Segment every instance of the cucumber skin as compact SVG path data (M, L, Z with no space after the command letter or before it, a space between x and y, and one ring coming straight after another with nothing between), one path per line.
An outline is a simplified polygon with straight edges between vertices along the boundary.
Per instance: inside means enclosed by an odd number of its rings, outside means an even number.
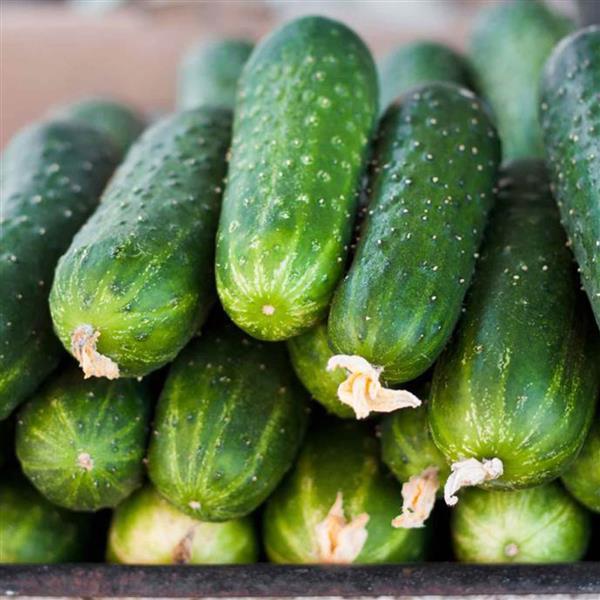
M23 471L39 491L53 503L72 510L93 511L108 507L114 507L142 483L144 472L143 464L151 410L151 402L144 384L131 380L84 379L80 371L73 366L50 380L20 411L17 422L16 451ZM89 453L93 461L93 468L87 471L78 465L78 458L81 452Z
M235 323L254 337L272 341L288 339L305 331L322 319L343 269L358 201L358 188L370 136L377 113L377 75L369 51L354 33L339 23L320 17L306 17L291 22L271 35L257 47L243 71L238 91L230 167L217 240L216 276L219 295L224 308Z
M93 97L80 100L63 108L58 114L63 117L81 121L98 130L110 139L119 153L119 159L122 160L132 143L139 137L146 125L144 118L129 105L101 97Z
M354 260L347 275L336 290L328 321L329 337L334 350L341 354L360 355L372 364L383 368L382 379L391 384L412 380L427 370L443 349L460 315L461 306L475 267L475 255L480 244L488 213L493 204L495 179L500 153L497 136L480 102L469 92L449 83L433 83L410 91L388 109L380 125L374 154L375 170L371 179L371 199Z
M51 504L30 485L23 477L4 474L0 486L0 563L16 564L76 562L82 562L85 558L85 551L89 530L88 517L66 511Z
M316 401L323 405L328 412L340 418L355 418L354 410L340 401L337 395L338 386L347 378L343 371L339 369L330 372L326 371L328 360L334 355L329 345L327 334L327 328L325 323L320 323L308 331L287 341L287 345L292 365L296 374L304 386Z
M177 105L179 109L189 109L204 105L221 106L233 110L236 98L237 84L243 68L253 49L253 42L241 39L223 39L207 44L203 42L192 47L185 55L179 66L177 93Z
M143 376L171 361L202 324L214 300L213 276L214 238L218 217L230 128L230 113L222 109L203 108L167 117L149 128L134 145L105 192L100 207L76 236L69 250L59 261L50 298L50 306L56 332L70 352L72 332L80 325L89 324L100 332L97 350L119 364L120 376Z
M600 384L597 335L583 295L579 293L572 261L549 189L542 161L517 161L507 167L500 180L501 189L496 211L492 215L475 278L467 299L465 313L453 340L437 362L434 372L429 418L434 442L451 462L471 457L479 459L497 457L504 462L504 475L487 486L511 489L540 484L555 478L576 458L589 429Z
M457 506L452 510L451 527L454 550L459 561L477 563L541 563L570 562L580 560L586 552L591 529L590 517L556 482L541 486L511 492L482 490L473 488L465 490ZM517 544L520 553L514 557L506 556L505 549L508 544Z
M402 94L416 86L435 81L448 81L467 88L472 88L471 77L469 66L465 58L447 46L435 42L425 41L418 41L395 48L379 65L380 97L380 108L381 112L385 111L389 104Z
M206 523L191 518L178 510L158 494L155 489L148 485L139 490L118 506L114 512L109 532L107 555L107 562L126 564L178 564L173 555L178 542L188 534L193 531L191 556L187 564L240 564L257 562L258 556L258 543L253 522L248 518L220 523ZM182 532L180 540L173 538L176 532Z
M271 562L301 564L316 562L315 549L314 526L325 518L335 500L338 491L342 491L344 512L349 520L364 512L369 513L370 518L366 526L368 536L364 546L354 563L412 562L422 559L425 553L426 529L393 529L390 521L398 514L401 504L401 490L398 484L386 474L379 460L378 443L363 424L352 421L330 421L310 432L294 469L267 502L263 523L263 538L268 558Z
M469 54L474 69L477 87L489 102L497 118L497 124L503 147L503 159L507 161L522 158L544 156L538 117L538 84L544 64L556 43L573 29L572 23L565 18L553 12L537 0L518 0L495 5L482 11L471 35Z
M307 419L307 406L304 392L295 379L283 344L264 344L248 337L228 323L215 328L190 344L172 366L158 404L148 458L149 476L161 494L186 514L207 521L223 521L247 515L267 498L291 466L303 438ZM200 503L198 508L190 507L193 502Z
M598 106L598 98L600 75L600 27L592 26L573 34L558 46L546 65L542 81L540 117L545 144L547 163L553 182L553 191L558 203L563 223L579 266L582 281L600 328L600 151L600 110Z
M572 496L587 508L600 514L600 418L596 417L596 420L591 429L584 445L579 455L568 471L562 474L562 481Z
M54 337L47 305L49 289L57 261L68 246L72 238L96 205L103 188L116 165L116 154L108 139L89 127L75 122L51 121L34 124L20 132L9 144L2 156L2 178L0 194L2 198L2 238L0 252L0 279L4 291L0 299L0 419L6 418L16 406L29 396L57 365L62 355L60 345Z

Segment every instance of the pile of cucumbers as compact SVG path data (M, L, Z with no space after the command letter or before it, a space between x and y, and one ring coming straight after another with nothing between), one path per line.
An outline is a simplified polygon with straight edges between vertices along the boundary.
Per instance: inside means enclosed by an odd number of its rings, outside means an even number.
M311 563L399 563L436 558L451 543L455 560L471 562L565 562L587 557L600 511L600 44L600 27L578 28L538 0L517 1L486 7L474 27L467 56L432 41L397 48L378 68L363 41L345 25L323 17L303 17L282 26L255 45L243 40L224 40L192 48L180 67L177 110L150 125L134 108L96 97L54 111L16 135L2 154L2 225L0 276L0 563L37 563L97 560L128 564Z

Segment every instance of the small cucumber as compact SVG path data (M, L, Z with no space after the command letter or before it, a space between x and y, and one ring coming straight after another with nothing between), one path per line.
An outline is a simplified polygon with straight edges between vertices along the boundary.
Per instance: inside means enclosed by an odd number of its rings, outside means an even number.
M411 88L421 84L442 81L452 82L467 88L471 88L471 77L468 64L464 57L445 45L429 41L418 41L395 48L379 65L380 97L380 108L383 113L390 103Z
M243 516L251 512L266 499L292 464L304 434L307 412L304 392L295 379L283 344L265 344L249 338L230 324L215 327L188 346L172 365L159 401L149 453L149 475L159 492L181 510L193 517L208 521L222 521Z
M377 76L371 55L361 40L342 24L320 17L305 17L291 22L272 34L256 48L242 74L235 114L232 153L217 240L216 274L218 291L223 306L235 323L254 337L271 341L288 339L307 330L323 318L335 286L343 270L357 206L359 184L370 136L377 113Z
M585 297L579 292L572 260L541 161L529 160L511 163L501 175L498 204L491 221L463 318L452 342L437 363L434 371L429 418L434 441L449 461L456 462L446 488L446 500L450 505L456 502L455 492L464 485L485 484L504 489L522 488L544 483L558 477L577 456L589 430L596 400L600 392L600 371L598 337Z
M113 514L108 540L107 561L115 563L144 565L191 564L234 564L255 562L258 558L258 542L252 521L248 518L218 523L207 523L192 518L179 511L156 492L150 485L139 490L117 507Z
M57 261L70 244L72 238L96 206L101 193L117 162L116 152L108 139L90 127L76 122L52 121L35 124L19 133L9 144L2 156L2 174L0 188L2 203L0 253L0 280L3 292L0 296L0 419L6 418L12 410L30 395L58 364L63 352L53 333L48 306L48 294Z
M283 563L370 563L407 562L422 559L425 551L426 534L424 529L394 529L391 524L392 518L397 514L401 500L400 486L385 474L379 459L377 441L366 428L355 422L332 421L311 432L294 469L270 498L264 516L264 539L267 555L272 562Z
M498 128L503 148L504 160L544 156L538 119L538 86L543 67L555 44L573 28L572 23L552 10L539 0L510 0L512 1L493 5L483 10L471 34L469 54L474 68L478 88L489 102L496 116Z
M470 92L450 83L433 83L411 90L387 110L380 125L374 153L375 168L371 180L371 200L354 259L347 275L336 291L329 317L328 330L333 349L340 354L360 357L380 373L384 383L394 384L414 379L430 367L444 347L459 317L462 303L472 275L488 212L494 202L494 187L500 151L497 136L479 100Z
M240 39L222 39L206 44L204 41L190 48L181 61L178 74L177 99L177 106L181 109L195 108L204 105L219 106L234 109L238 81L243 68L253 50L253 43L249 41Z
M452 514L451 529L454 549L457 559L463 562L482 563L549 563L578 561L583 557L587 548L591 526L589 516L556 482L528 489L512 491L470 489L465 491L461 501Z
M337 394L338 387L345 379L345 375L339 370L327 372L325 368L333 354L328 341L326 323L320 323L306 332L287 341L288 348L292 365L298 377L304 386L317 401L324 406L329 413L341 418L354 418L354 413L350 407L340 401Z
M93 511L106 507L114 507L143 482L143 461L151 411L151 403L144 385L134 380L111 381L105 380L84 380L79 370L72 367L47 383L20 412L17 423L16 452L24 472L36 487L53 503L73 510Z
M596 419L595 423L592 427L583 448L575 461L567 471L562 475L562 479L569 492L582 504L591 510L600 513L600 413Z
M143 376L171 361L202 324L214 298L213 281L214 240L226 163L225 159L230 133L230 113L222 109L203 108L167 117L149 128L134 145L106 190L99 208L80 231L58 265L50 298L50 305L55 329L64 345L79 361L86 376Z
M107 136L113 143L122 159L131 145L139 136L144 129L146 124L143 116L127 104L104 98L85 98L61 109L57 115L83 122L95 128Z
M553 190L557 199L563 223L579 266L582 281L594 311L597 323L600 328L600 72L600 27L594 26L582 30L564 40L553 53L546 66L542 83L540 114L548 166L553 182Z
M89 539L90 526L89 517L64 510L53 505L41 495L21 476L3 474L0 484L0 564L9 563L41 563L82 562L86 557L85 548Z

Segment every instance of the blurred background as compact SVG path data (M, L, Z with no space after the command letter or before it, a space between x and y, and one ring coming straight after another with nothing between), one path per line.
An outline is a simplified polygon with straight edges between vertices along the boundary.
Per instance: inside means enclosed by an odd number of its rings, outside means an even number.
M361 35L378 58L397 45L420 38L438 39L460 50L474 15L483 4L496 4L500 0L64 0L0 0L1 121L0 142L2 146L20 127L44 115L49 107L69 102L88 95L106 95L129 102L148 112L169 111L173 106L177 65L183 52L195 41L231 35L257 40L281 22L302 14L317 13L344 21ZM600 0L546 0L565 14L590 13L600 8Z

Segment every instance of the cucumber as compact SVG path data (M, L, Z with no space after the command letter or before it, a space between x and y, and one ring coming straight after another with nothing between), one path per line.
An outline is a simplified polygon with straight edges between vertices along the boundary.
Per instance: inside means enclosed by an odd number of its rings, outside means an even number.
M459 561L478 563L548 563L577 561L585 554L591 529L590 517L556 482L528 489L509 491L470 489L465 491L460 503L453 512L451 522L451 532L455 554Z
M96 205L103 188L116 165L116 154L109 140L88 126L73 122L53 121L35 124L19 133L9 144L3 154L0 193L2 201L0 260L0 280L4 291L0 297L0 419L6 418L16 406L29 396L57 365L62 355L60 346L52 332L52 325L47 306L49 290L57 261L70 243L72 238Z
M264 514L264 542L268 558L275 563L370 563L407 562L422 559L425 551L426 534L424 529L394 529L391 525L392 518L396 515L401 501L400 486L385 473L379 460L377 441L363 425L350 421L326 421L310 433L294 469L270 498Z
M254 337L271 341L287 339L306 331L323 318L335 286L343 270L358 200L358 189L370 135L377 113L377 76L371 55L361 40L342 24L320 17L305 17L291 22L274 32L256 48L242 74L235 114L232 153L217 240L216 272L218 293L225 310L236 324Z
M598 326L600 327L600 113L598 106L598 94L600 90L600 27L594 26L582 30L563 41L556 49L547 63L542 82L540 117L545 144L547 163L553 182L553 190L557 199L563 223L579 266L583 284L593 308Z
M37 492L22 476L4 474L0 483L0 563L57 563L75 561L82 562L86 557L85 548L87 544L90 526L88 516L74 513L61 509L53 505Z
M57 113L57 115L83 122L95 128L110 138L117 150L121 159L126 153L131 145L139 136L145 127L145 121L142 115L126 104L105 98L97 97L83 99L65 107Z
M295 379L283 344L264 344L248 337L227 323L216 327L188 346L172 366L159 401L148 457L149 476L159 492L184 513L206 521L222 521L240 517L250 513L267 498L292 464L304 434L307 410L303 391Z
M415 86L436 81L446 81L455 83L463 87L472 88L471 76L468 64L464 57L445 45L430 41L419 41L401 46L392 51L379 65L380 96L380 108L382 112L387 108L389 104L409 89Z
M216 40L208 44L202 42L190 48L181 61L178 72L177 99L177 106L181 109L195 108L205 104L234 109L238 81L243 68L253 49L253 43L244 39L228 39Z
M68 251L59 261L50 297L50 306L56 332L65 346L79 361L86 376L115 377L143 376L171 361L199 328L214 300L213 279L213 247L226 164L225 159L230 133L230 113L222 109L202 108L169 116L149 128L134 145L105 192L101 205L77 235Z
M543 157L543 150L538 115L539 82L543 67L555 44L573 28L573 24L564 17L554 12L538 0L514 0L483 9L471 34L469 55L474 69L477 87L489 102L496 116L498 128L503 148L503 159L508 160L529 157Z
M258 556L258 542L252 520L247 518L218 523L207 523L191 518L178 510L158 494L150 485L139 490L117 507L113 514L109 532L107 558L109 562L127 564L232 564L256 562Z
M449 461L459 463L452 466L453 473L446 486L446 502L456 503L455 491L462 486L488 481L487 485L504 489L522 488L544 483L558 477L576 457L590 428L595 403L600 391L600 373L598 337L584 296L578 292L577 278L542 163L534 159L515 162L507 166L501 177L498 205L492 217L476 275L466 303L465 313L453 341L435 366L429 417L434 441Z
M600 415L592 426L582 450L573 464L562 476L562 480L569 491L579 502L592 511L600 513Z
M333 354L329 346L327 335L327 328L325 323L320 323L308 331L287 341L288 350L290 355L292 365L299 379L315 400L324 406L329 413L341 418L354 418L354 413L351 408L340 401L337 395L338 386L345 380L345 375L339 370L326 372L325 367Z
M41 493L54 503L72 510L93 511L106 507L114 507L141 484L144 472L143 463L151 409L151 402L144 384L131 380L111 382L107 380L84 380L78 369L71 367L45 384L23 408L18 416L16 442L17 456L24 472Z
M336 291L328 320L329 339L338 354L358 356L375 368L367 377L375 380L380 374L385 384L396 384L416 378L431 366L444 347L460 315L461 305L470 281L488 213L494 201L494 186L500 151L496 134L481 103L471 92L448 83L431 83L408 92L386 112L380 125L374 152L375 169L370 182L371 196L368 213L350 270ZM361 374L356 383L363 385Z

